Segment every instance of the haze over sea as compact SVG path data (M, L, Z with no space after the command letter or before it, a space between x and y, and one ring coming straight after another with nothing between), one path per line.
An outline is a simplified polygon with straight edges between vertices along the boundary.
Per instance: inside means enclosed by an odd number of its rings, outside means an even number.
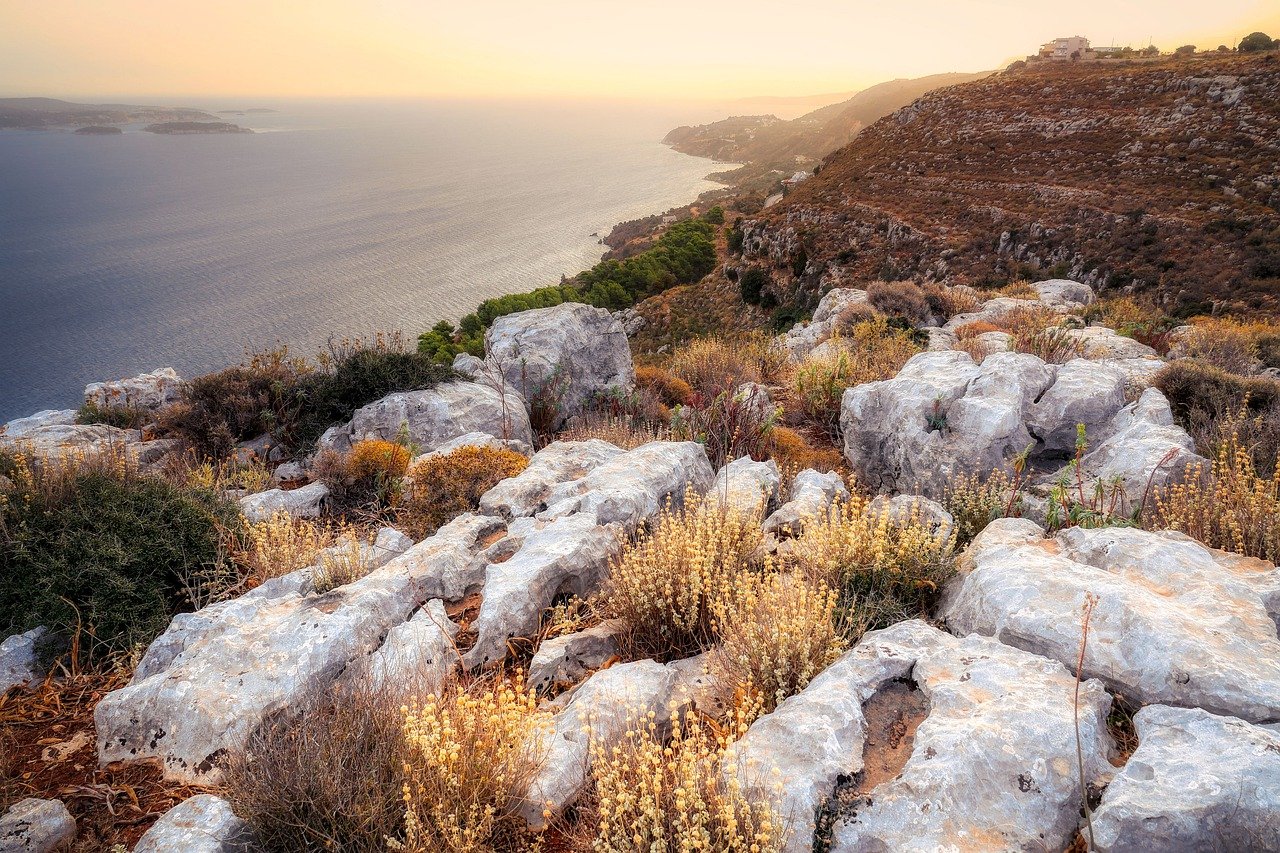
M310 357L331 338L400 329L412 337L441 319L457 319L484 298L551 284L596 262L605 248L597 242L615 223L685 204L713 185L703 179L714 165L667 149L657 141L675 124L717 118L725 107L587 102L219 102L161 101L208 110L272 107L278 112L219 116L259 132L252 135L163 136L128 127L121 137L42 131L0 131L0 422L45 408L76 407L84 384L170 365L189 377L239 361L246 351L284 343Z

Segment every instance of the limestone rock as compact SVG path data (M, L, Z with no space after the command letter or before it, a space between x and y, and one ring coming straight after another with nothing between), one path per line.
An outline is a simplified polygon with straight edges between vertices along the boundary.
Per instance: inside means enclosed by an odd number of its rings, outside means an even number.
M0 818L0 850L4 853L49 853L70 847L77 835L76 823L63 802L59 800L28 798L15 803Z
M251 731L272 712L302 706L352 665L357 665L382 647L386 635L434 597L452 600L479 586L488 558L485 550L492 535L503 530L499 519L465 514L441 528L437 533L363 578L323 594L313 594L305 580L306 570L270 582L236 599L176 617L168 630L152 643L129 684L103 698L95 709L99 758L103 763L158 758L168 778L184 781L217 782L216 756L223 751L240 749Z
M577 689L566 706L555 715L553 728L541 734L539 750L542 760L537 774L530 784L522 812L529 825L539 829L545 826L544 808L556 815L575 801L585 787L591 765L590 744L593 737L605 745L619 741L628 729L637 726L650 711L663 719L677 679L676 670L650 660L618 665L596 673Z
M747 455L726 464L717 474L707 494L709 500L724 508L749 516L757 513L766 514L776 499L781 478L776 463L771 459L764 462L756 462Z
M529 637L536 634L541 615L559 592L570 591L585 599L594 590L607 572L608 560L621 549L621 532L616 526L601 526L593 513L585 512L545 521L525 518L512 523L507 535L519 545L514 555L500 562L492 562L486 569L481 608L471 627L477 634L475 645L465 656L467 669L503 660L507 652L507 641L514 637Z
M852 306L869 304L866 290L850 288L836 288L824 295L815 310L812 320L807 324L795 326L781 338L782 346L787 350L792 361L801 361L811 353L816 347L829 339L833 333L841 313Z
M165 813L140 839L134 849L134 853L251 853L255 848L246 822L236 816L226 801L212 794L198 794L178 804Z
M898 495L893 497L879 496L873 499L868 506L868 511L873 514L886 516L896 525L905 526L913 517L934 534L944 537L949 536L955 525L953 516L939 503L923 496L909 495Z
M23 633L10 636L0 643L0 697L16 686L22 686L43 676L38 663L36 649L37 644L47 632L46 627L40 626Z
M679 506L687 487L699 494L705 493L711 484L713 473L702 446L693 442L654 441L610 458L579 478L553 486L545 501L549 508L540 514L539 518L552 519L578 512L595 514L600 524L618 523L629 530L657 516L669 497Z
M447 455L457 450L467 447L494 449L506 449L522 455L529 456L532 452L532 448L522 441L515 439L504 439L482 432L471 432L445 442L429 452L418 455L412 461L411 466Z
M446 615L443 601L434 598L407 621L390 629L381 647L370 656L365 672L371 686L376 691L408 689L420 696L430 692L438 692L443 686L449 674L460 661L454 641L460 628Z
M155 410L179 398L184 382L172 368L165 367L130 378L113 381L90 383L84 390L85 402L101 408L129 408Z
M588 629L548 639L540 644L530 663L528 681L530 686L539 690L546 690L563 683L575 683L589 672L598 668L609 659L619 653L620 646L619 640L625 627L618 620L607 620Z
M790 494L790 500L770 515L763 524L765 534L797 536L802 531L804 520L825 514L834 501L849 499L849 492L837 471L824 473L811 469L805 469L795 475Z
M317 444L321 447L345 452L356 442L367 439L396 440L403 428L407 430L409 440L423 451L430 451L453 439L475 432L482 432L500 439L512 439L532 446L533 439L524 400L513 388L502 393L484 382L452 381L424 390L394 393L357 410L349 423L326 431Z
M1083 669L1084 678L1099 678L1132 701L1194 707L1258 722L1280 721L1280 648L1276 620L1280 613L1280 571L1268 563L1211 549L1187 537L1172 532L1156 533L1131 528L1067 529L1046 540L1040 527L1024 519L1000 519L987 526L966 552L961 575L949 584L941 610L949 628L957 634L980 633L1074 667L1079 652L1081 608L1087 593L1097 595Z
M1131 338L1120 335L1110 328L1094 326L1084 328L1067 330L1066 334L1083 345L1083 357L1090 360L1107 359L1158 359L1158 354L1154 349Z
M543 395L556 405L555 427L570 415L580 412L593 397L613 389L629 391L634 383L634 372L628 340L622 324L606 310L578 303L565 303L558 306L514 313L496 319L485 333L486 364L501 374L507 386L516 390L528 401Z
M1045 308L1047 304L1037 299L1023 299L1007 297L995 297L986 301L975 311L956 315L952 317L941 327L944 331L953 333L963 326L977 322L993 322L998 320L1005 314L1016 309L1030 309L1037 310Z
M1065 279L1052 279L1035 283L1031 285L1038 293L1041 301L1053 307L1073 308L1086 306L1094 302L1097 296L1089 285Z
M1040 443L1042 453L1067 455L1075 450L1078 424L1085 424L1087 436L1091 438L1125 405L1125 375L1119 370L1078 358L1058 367L1053 383L1029 409L1026 428Z
M45 410L27 417L13 420L0 427L0 450L25 452L37 457L57 460L95 455L114 451L123 452L128 445L141 441L141 433L137 430L118 428L104 424L77 424L75 410Z
M1134 719L1140 744L1105 792L1093 816L1095 849L1101 852L1166 853L1173 851L1245 851L1280 850L1280 735L1232 717L1217 716L1202 710L1152 705L1139 710Z
M320 515L323 502L329 495L329 489L321 482L313 482L297 489L285 490L277 488L254 494L243 496L239 501L241 512L249 521L255 523L267 520L282 511L294 518L315 518Z
M480 512L511 518L530 516L547 509L547 500L556 486L578 480L607 461L626 453L622 449L598 439L578 442L555 441L533 455L528 466L519 475L502 480L481 497Z

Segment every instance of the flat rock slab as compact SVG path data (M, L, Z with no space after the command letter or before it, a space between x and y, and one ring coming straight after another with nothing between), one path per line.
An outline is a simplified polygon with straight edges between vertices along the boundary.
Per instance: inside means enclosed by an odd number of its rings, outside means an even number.
M1038 525L1023 519L999 519L987 527L966 552L961 575L950 583L941 612L951 630L958 634L979 633L1075 667L1080 643L1081 608L1088 593L1097 596L1083 668L1084 677L1099 678L1132 701L1200 708L1257 722L1280 721L1280 647L1276 620L1280 613L1280 572L1269 563L1215 550L1174 532L1157 533L1128 528L1068 529L1047 540Z
M482 496L479 505L481 512L511 518L532 516L547 509L547 502L555 487L580 479L604 463L626 452L620 448L598 439L585 441L555 441L533 455L528 466L516 476L503 479Z
M219 797L209 794L200 794L186 800L169 810L144 834L135 847L133 853L251 853L255 849L247 824L234 814L229 804Z
M314 482L296 489L288 490L277 488L245 496L239 499L240 512L251 522L257 523L265 521L282 512L293 518L317 518L321 514L322 504L330 493L328 488L323 482Z
M1134 717L1140 743L1124 767L1107 788L1093 818L1095 849L1103 853L1173 853L1177 851L1280 851L1280 734L1232 717L1217 716L1202 710L1152 705L1140 710Z
M76 824L62 800L28 798L15 803L0 819L0 853L48 853L69 848L78 834Z

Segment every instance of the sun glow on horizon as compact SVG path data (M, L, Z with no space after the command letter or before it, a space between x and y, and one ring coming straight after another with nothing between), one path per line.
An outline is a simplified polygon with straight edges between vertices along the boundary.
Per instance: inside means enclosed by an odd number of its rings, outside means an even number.
M712 0L698 4L662 0L614 6L583 0L560 0L539 4L501 0L468 5L417 0L227 0L217 3L141 0L89 3L78 0L0 0L0 96L506 97L559 96L706 99L847 92L891 78L996 68L1056 36L1082 34L1097 44L1157 45L1167 51L1186 42L1210 49L1261 28L1280 36L1280 10L1274 0L1128 0L1080 0L1072 4L1034 0L908 0L890 12L871 0L810 0L786 5L740 0Z

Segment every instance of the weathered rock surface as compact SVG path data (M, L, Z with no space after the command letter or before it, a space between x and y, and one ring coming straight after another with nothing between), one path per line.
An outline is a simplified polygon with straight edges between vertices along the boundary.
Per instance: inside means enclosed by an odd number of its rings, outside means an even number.
M360 662L379 649L388 633L433 598L453 599L478 586L483 576L489 537L503 529L499 519L468 515L455 519L430 538L361 579L321 595L310 593L305 570L266 584L236 599L176 617L168 630L152 643L128 686L106 695L94 711L100 761L159 758L169 779L216 781L215 757L224 750L239 749L248 735L270 712L301 706L352 664Z
M531 401L540 396L557 405L556 426L579 411L594 397L611 389L628 391L634 383L634 371L626 333L621 323L606 310L578 303L565 303L558 306L514 313L496 319L485 333L486 363L500 373L506 384Z
M369 439L396 440L405 426L410 441L423 451L430 451L451 440L475 432L482 432L500 439L512 439L531 446L533 442L525 401L514 389L508 389L503 393L483 382L452 381L424 390L394 393L357 410L349 423L326 431L319 441L319 447L346 451L356 442Z
M625 453L621 448L597 439L578 442L555 441L546 446L532 457L528 466L518 475L502 480L481 497L480 512L510 518L532 516L547 509L547 502L555 486L578 480L607 461Z
M242 497L239 501L241 512L248 520L256 523L266 520L283 511L293 518L316 518L321 514L322 504L329 494L329 489L324 483L316 481L296 489L288 490L276 488Z
M1170 853L1174 851L1280 851L1280 735L1232 717L1217 716L1202 710L1152 705L1139 710L1134 718L1140 745L1108 787L1093 815L1095 849L1104 853Z
M1080 795L1073 724L1073 679L1060 664L975 635L960 640L914 619L870 634L795 696L755 723L726 757L725 772L736 774L753 796L769 797L791 822L787 851L811 850L815 809L834 794L838 778L862 779L869 733L865 704L885 686L909 676L928 699L927 715L916 729L910 755L900 772L842 810L835 826L832 850L969 849L1059 849L1075 833ZM1105 723L1111 700L1095 680L1081 687L1080 719L1087 778L1094 783L1106 778L1111 746Z
M625 628L618 620L606 620L584 630L548 639L540 644L530 663L528 681L530 686L540 691L552 688L558 684L571 684L579 681L590 672L596 669L620 651L620 639Z
M679 506L686 490L691 488L698 494L706 493L714 475L702 446L693 442L654 441L610 458L579 478L553 486L545 501L549 508L539 514L540 518L551 519L579 512L594 514L600 524L618 523L628 530L657 516L669 497Z
M1158 354L1154 349L1131 338L1120 335L1110 328L1097 326L1067 330L1065 334L1083 344L1083 357L1090 360L1105 359L1126 359L1137 358L1158 360Z
M459 627L450 620L440 599L433 599L406 622L391 628L381 646L369 657L365 673L374 691L408 692L420 696L441 690L450 672L461 662L455 643Z
M747 455L726 464L717 474L707 494L708 500L723 508L735 511L744 515L767 514L776 499L781 478L776 464L772 459L762 462L756 462Z
M412 461L411 466L447 455L457 450L468 447L494 449L505 449L527 456L532 453L532 448L522 441L515 439L504 439L482 432L470 432L456 438L448 440L429 452L418 455Z
M1084 678L1099 678L1132 701L1196 707L1259 722L1280 721L1280 647L1276 621L1280 613L1280 571L1268 563L1210 549L1181 534L1151 532L1129 528L1084 529L1072 527L1047 540L1039 526L1022 518L993 521L967 550L962 574L950 583L941 613L956 634L979 633L1054 659L1073 669L1079 652L1081 608L1087 594L1097 595L1083 669Z
M23 633L10 636L0 643L0 697L16 686L22 686L43 676L38 663L36 648L38 642L47 632L46 627L40 626Z
M507 535L518 549L510 558L490 564L486 569L481 608L471 627L477 634L475 645L464 656L468 668L490 664L506 657L508 640L514 637L530 637L536 634L541 615L559 593L572 592L585 599L606 575L609 559L621 549L622 531L615 525L600 526L593 513L586 512L544 521L525 518L512 523Z
M824 295L816 308L812 319L809 323L795 326L782 337L781 341L792 361L801 361L819 345L828 340L832 335L842 312L855 305L867 305L868 297L865 290L850 288L836 288Z
M1067 455L1075 450L1078 424L1085 424L1087 436L1092 437L1125 405L1125 376L1120 370L1077 358L1057 368L1053 382L1028 409L1027 429L1037 441L1040 453Z
M1052 279L1033 283L1032 287L1039 293L1039 299L1046 304L1054 307L1067 308L1084 307L1095 301L1096 296L1092 288L1087 284L1065 279Z
M782 535L785 531L794 536L802 532L804 520L824 514L835 500L847 500L850 494L838 472L823 473L812 469L805 469L795 475L790 493L790 499L770 515L763 524L765 534Z
M68 848L77 837L77 825L62 800L27 798L16 803L8 809L0 819L0 850L4 853L47 853Z
M220 797L210 794L198 794L178 804L163 815L140 839L134 849L134 853L250 853L255 849L248 825L233 813L230 805Z
M590 746L592 738L606 745L619 741L628 729L638 725L650 711L663 720L677 680L677 671L649 659L612 667L594 674L576 690L567 705L555 715L553 728L541 734L539 751L542 763L526 794L527 804L521 812L531 827L545 827L544 809L555 815L574 802L584 789L591 766Z
M139 430L122 429L103 424L75 424L76 412L72 410L44 410L33 415L10 421L0 428L0 450L27 452L37 457L55 459L75 458L113 451L123 452L127 446L141 441L141 434Z
M85 402L101 408L126 408L155 410L178 399L185 384L175 370L165 367L130 378L113 381L91 383L84 388Z

